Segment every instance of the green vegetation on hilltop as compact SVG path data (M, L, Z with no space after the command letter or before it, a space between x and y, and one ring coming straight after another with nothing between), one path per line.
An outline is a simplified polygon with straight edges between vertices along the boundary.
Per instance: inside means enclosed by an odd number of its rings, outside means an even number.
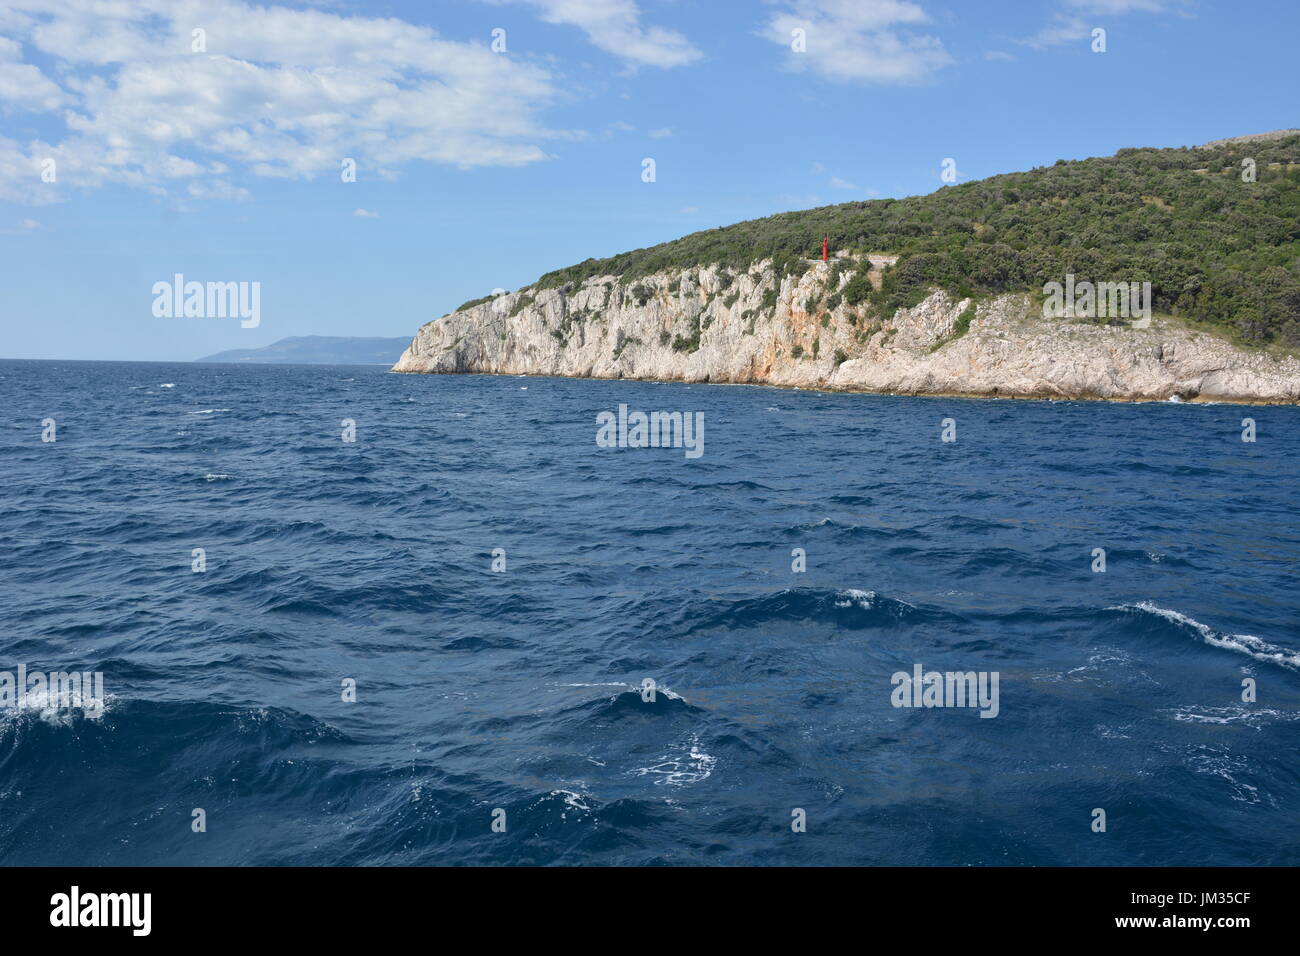
M1211 148L1125 149L1114 156L1073 161L944 188L930 195L852 203L781 214L696 233L674 241L568 267L542 276L538 289L577 283L596 275L619 275L626 284L648 274L719 264L738 274L769 257L781 273L801 273L820 251L822 236L829 236L832 249L899 254L899 262L882 273L882 287L872 293L862 268L840 294L848 302L869 301L885 311L914 303L932 286L967 295L1038 290L1073 273L1078 280L1152 282L1152 310L1220 327L1249 342L1300 345L1300 134L1281 139L1230 143ZM1257 182L1242 182L1242 160L1255 160Z

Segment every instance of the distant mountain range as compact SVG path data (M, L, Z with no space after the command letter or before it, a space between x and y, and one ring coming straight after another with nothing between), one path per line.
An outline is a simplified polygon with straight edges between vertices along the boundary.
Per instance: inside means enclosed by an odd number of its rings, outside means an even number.
M313 364L393 365L410 343L410 338L309 336L286 337L266 347L251 349L237 349L220 352L197 360L206 363Z

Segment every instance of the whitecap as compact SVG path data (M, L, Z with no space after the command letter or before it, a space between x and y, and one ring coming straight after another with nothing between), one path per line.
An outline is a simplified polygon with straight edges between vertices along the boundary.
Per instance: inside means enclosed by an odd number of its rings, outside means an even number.
M1258 661L1273 663L1292 669L1300 670L1300 651L1294 651L1273 644L1254 635L1242 634L1229 634L1218 631L1179 612L1160 607L1151 602L1145 601L1134 605L1123 605L1107 608L1113 611L1143 612L1156 615L1195 632L1206 644L1246 655Z
M557 797L562 797L566 807L582 812L589 812L593 809L588 802L589 796L575 791L564 789L551 790L548 796ZM566 819L566 814L561 812L561 819Z
M846 608L856 604L860 609L868 610L873 607L876 597L876 592L857 589L844 589L836 592L838 599L834 602L835 607Z
M1285 711L1269 708L1254 708L1239 705L1231 707L1210 707L1181 709L1172 711L1172 718L1177 722L1226 725L1240 722L1251 726L1270 721L1291 721L1300 720L1300 712Z
M0 710L0 721L22 718L26 716L40 720L50 725L65 726L72 724L77 718L99 720L117 700L116 695L105 694L101 700L89 695L84 696L79 692L71 692L65 701L54 701L52 704L48 690L40 692L26 691L19 696L16 702Z

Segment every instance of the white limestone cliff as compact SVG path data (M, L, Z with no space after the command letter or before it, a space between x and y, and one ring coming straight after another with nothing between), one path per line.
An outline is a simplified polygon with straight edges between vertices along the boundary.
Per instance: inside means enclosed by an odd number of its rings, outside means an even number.
M1146 328L1045 319L1029 295L1011 294L972 302L937 290L918 305L879 320L863 306L827 302L854 276L850 262L832 282L833 270L818 261L801 276L778 279L766 262L739 273L711 266L651 275L624 284L618 276L594 277L574 287L520 289L423 325L393 369L398 372L515 374L752 384L903 394L1131 400L1190 400L1254 403L1300 403L1300 360L1239 348L1217 336L1159 316Z

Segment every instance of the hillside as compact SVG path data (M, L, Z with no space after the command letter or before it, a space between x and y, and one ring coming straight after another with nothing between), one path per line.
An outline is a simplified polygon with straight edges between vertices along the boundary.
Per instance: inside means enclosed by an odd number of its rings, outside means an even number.
M391 365L410 341L404 338L308 336L286 337L262 348L227 350L195 361L209 363L330 364L360 364Z
M927 196L844 204L749 221L548 273L527 288L470 302L421 328L393 369L408 372L474 372L746 383L916 394L1260 402L1300 402L1300 361L1288 353L1300 345L1300 134L1188 149L1140 149L947 187ZM1047 283L1069 283L1068 276L1095 283L1134 283L1122 306L1147 282L1151 293L1140 314L1093 309L1048 314ZM833 261L819 262L822 235L830 237ZM1242 176L1245 159L1253 160L1254 178Z
M653 273L716 264L737 272L762 259L772 259L783 275L806 270L805 258L819 254L822 238L853 255L885 250L901 257L871 304L887 312L917 302L929 286L975 295L1036 290L1069 274L1099 280L1152 281L1155 312L1189 317L1225 328L1253 343L1281 342L1300 347L1300 132L1285 137L1183 149L1126 149L1111 157L1087 159L946 187L926 196L849 203L781 214L697 233L659 245L587 261L543 275L535 286L548 289L599 275L631 280ZM1241 182L1242 159L1255 160L1257 182Z

